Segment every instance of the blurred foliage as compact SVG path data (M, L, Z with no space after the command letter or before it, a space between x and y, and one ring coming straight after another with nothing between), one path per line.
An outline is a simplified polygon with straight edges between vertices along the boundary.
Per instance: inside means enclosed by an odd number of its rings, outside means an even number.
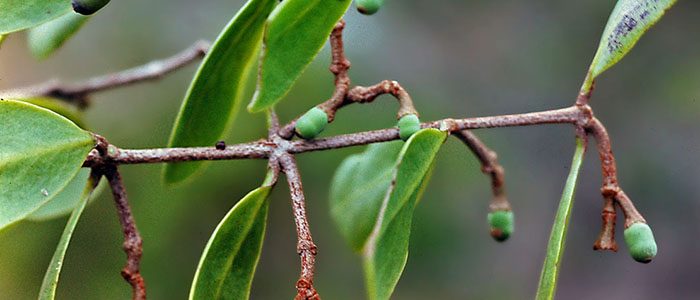
M618 254L592 252L591 247L600 227L600 169L595 151L589 151L582 170L557 292L560 299L694 299L700 291L697 281L700 224L700 189L696 181L700 176L700 121L700 40L695 38L700 24L700 3L680 0L620 64L599 77L591 104L612 135L622 185L654 229L660 253L652 264L642 266L629 258L623 247ZM403 1L387 1L381 11L370 17L349 11L345 38L354 84L371 84L383 79L397 79L411 94L423 120L512 113L563 107L573 103L614 3L607 1ZM477 132L497 153L506 171L506 185L517 219L517 231L504 245L491 241L485 216L490 195L488 178L479 172L479 165L463 145L451 138L439 153L433 177L416 212L405 273L396 288L395 299L520 299L534 296L549 231L575 144L569 125L483 130ZM0 51L0 88L14 87L56 78L71 80L122 69L176 53L199 38L214 39L243 1L153 1L112 3L45 62L32 59L23 34L10 34ZM172 188L161 186L159 164L122 167L134 213L145 242L142 268L151 299L185 299L203 248L216 225L236 201L260 183L266 170L264 161L214 162L204 175L185 186ZM92 108L85 114L87 126L121 147L164 147L180 103L196 68L191 66L162 80L94 95ZM132 291L118 273L126 260L121 248L122 238L112 200L104 193L87 207L69 247L58 291L58 299L126 299ZM298 157L307 195L311 227L319 250L316 285L321 295L329 299L356 299L364 294L361 266L332 223L328 205L329 179L342 159L362 147L335 151L303 154ZM68 217L42 223L22 222L0 232L0 299L35 299L44 273ZM269 222L260 263L253 285L252 299L289 299L293 294L299 265L291 210L285 182L280 182L271 195ZM327 47L302 77L278 109L283 120L289 120L329 97L333 89ZM394 126L396 103L387 96L374 104L344 108L323 135ZM227 144L264 137L264 116L240 113Z

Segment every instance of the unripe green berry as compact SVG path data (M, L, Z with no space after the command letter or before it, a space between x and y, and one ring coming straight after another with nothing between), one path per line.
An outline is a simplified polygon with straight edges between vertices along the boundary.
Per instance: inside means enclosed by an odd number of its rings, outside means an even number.
M405 141L409 139L413 134L420 130L420 121L418 117L414 114L407 114L400 118L398 122L399 134L401 139Z
M642 263L650 263L657 253L657 246L651 229L646 223L635 223L624 230L624 237L631 256L635 260Z
M85 15L89 15L93 14L102 8L110 2L110 0L72 0L72 5L75 12Z
M299 136L305 139L312 139L322 132L328 123L328 117L326 113L322 110L317 107L314 107L308 111L303 115L296 121L295 129Z
M514 215L512 211L500 210L502 211L498 211L490 212L487 217L490 226L490 230L491 236L495 239L500 242L505 241L513 233L514 229Z
M356 0L356 5L359 12L366 15L371 15L377 12L383 4L384 0Z

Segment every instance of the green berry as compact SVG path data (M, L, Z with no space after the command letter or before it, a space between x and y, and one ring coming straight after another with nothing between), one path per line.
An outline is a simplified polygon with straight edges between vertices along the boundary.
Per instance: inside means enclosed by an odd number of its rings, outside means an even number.
M500 242L505 241L513 233L514 229L514 215L512 211L506 211L503 210L499 211L490 212L487 217L490 228L491 236L495 239Z
M93 14L102 8L110 2L110 0L72 0L72 5L75 12L85 15L89 15Z
M326 113L322 110L317 107L314 107L301 116L296 122L295 128L298 135L305 139L312 139L322 132L328 123L328 117Z
M384 0L356 0L356 2L357 10L361 13L367 15L371 15L377 12L383 4Z
M650 263L657 253L657 246L651 229L646 223L635 223L624 230L624 237L631 256L635 260L642 263Z
M413 134L420 130L420 121L418 117L414 114L407 114L400 118L398 122L399 134L401 139L405 141L409 139Z

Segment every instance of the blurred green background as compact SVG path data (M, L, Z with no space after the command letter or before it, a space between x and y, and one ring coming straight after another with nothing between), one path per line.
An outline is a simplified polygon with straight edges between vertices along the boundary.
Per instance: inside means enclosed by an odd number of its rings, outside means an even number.
M620 64L600 77L592 104L611 134L622 186L654 229L660 253L650 265L637 264L628 255L622 239L622 218L618 218L619 253L601 253L590 250L600 228L600 171L596 151L588 151L578 189L558 291L558 299L697 299L700 292L700 184L700 38L700 2L681 0ZM573 103L614 1L389 1L376 16L362 16L352 8L347 15L346 49L352 63L351 76L355 84L371 84L383 79L397 79L411 93L424 120L524 112L564 107ZM394 299L528 299L535 293L548 235L574 147L571 126L553 126L481 130L477 132L498 154L506 170L507 190L516 215L516 233L504 244L495 243L489 235L485 217L490 196L489 183L471 154L453 138L441 150L433 178L416 212L408 262ZM213 40L244 1L113 1L52 57L39 63L28 54L25 34L12 34L0 49L0 89L22 86L54 78L71 81L126 68L174 54L200 38ZM185 299L200 255L213 228L236 201L263 180L264 161L212 162L204 175L181 187L161 186L159 164L122 167L136 220L145 241L142 269L151 299ZM164 147L185 90L196 68L194 64L161 80L97 94L86 116L91 129L123 148ZM125 261L120 230L112 200L104 193L87 208L68 251L58 291L59 299L128 299L132 290L118 274ZM328 214L328 186L334 171L343 158L364 148L355 148L299 155L312 229L319 250L316 285L324 299L362 299L364 291L360 260L345 245ZM22 222L0 232L0 299L35 299L44 273L67 217L43 223ZM295 248L295 234L286 183L281 181L273 193L268 229L262 256L253 285L252 299L291 299L299 263ZM285 121L329 97L332 89L328 49L324 50L278 109ZM386 96L372 105L356 105L343 110L323 135L327 135L394 126L395 102ZM226 140L229 144L260 138L265 134L263 115L251 115L242 110Z

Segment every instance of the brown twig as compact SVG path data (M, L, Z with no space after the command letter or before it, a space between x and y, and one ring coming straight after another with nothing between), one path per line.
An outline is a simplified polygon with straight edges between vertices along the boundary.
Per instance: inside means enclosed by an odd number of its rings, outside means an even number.
M482 172L490 177L493 197L489 206L490 211L511 211L511 206L507 199L505 192L505 184L504 169L498 162L496 153L490 149L474 134L467 130L453 132L453 135L465 143L474 154L480 162L482 166L481 168Z
M451 133L462 130L469 129L521 126L537 125L542 124L576 124L587 118L587 112L575 106L561 109L529 113L460 119L446 119L423 123L421 124L421 128L434 128L443 130ZM307 141L304 140L292 141L289 149L290 153L300 153L305 152L341 148L359 145L390 141L399 139L399 132L397 128L386 129L363 132Z
M270 154L275 148L275 144L262 140L261 141L232 145L228 145L223 149L218 149L214 146L208 147L170 148L144 149L132 150L134 149L120 149L110 144L106 155L101 155L97 150L91 151L83 165L85 167L90 167L107 163L116 164L132 164L155 163L178 162L209 160L259 159L263 159L268 158Z
M345 100L345 97L349 89L351 81L348 72L351 66L350 62L345 56L343 44L342 34L345 24L344 20L340 20L335 26L329 38L332 56L331 59L330 71L335 75L335 89L333 94L330 99L317 106L328 114L328 122L332 122L334 120L337 107L341 106Z
M335 136L323 139L290 141L272 139L232 145L228 145L222 150L212 147L167 148L147 149L121 149L111 145L106 156L101 155L96 151L90 152L83 166L90 167L108 162L112 164L134 164L176 162L212 160L255 159L267 159L276 151L284 151L292 154L348 147L395 140L399 139L398 129L390 128ZM467 129L491 128L500 127L525 126L543 124L577 124L581 122L587 122L588 111L577 106L547 111L519 114L459 119L445 119L420 124L422 128L436 128L452 133Z
M87 107L87 97L92 93L145 81L157 79L186 65L205 55L209 49L210 43L205 41L198 41L186 49L175 55L165 59L153 61L144 65L114 73L96 77L83 81L70 84L65 84L56 80L52 80L42 84L25 87L3 91L0 91L0 97L7 98L22 98L39 97L43 96L57 98L77 105L82 108Z
M409 94L397 81L388 80L384 80L376 84L368 87L360 86L353 87L348 93L346 99L347 104L352 103L366 103L374 101L379 96L385 94L390 94L396 98L399 103L399 109L397 113L397 120L408 114L414 114L418 116L418 113Z
M289 185L298 241L297 247L297 251L300 256L301 264L301 273L296 285L298 293L294 300L320 300L320 297L313 286L314 271L315 265L315 257L317 253L317 248L313 241L308 221L306 214L305 201L301 179L297 165L293 156L287 153L279 156L279 160L282 170L285 174Z
M618 205L625 215L625 228L629 227L631 224L639 222L646 223L645 219L641 215L634 206L632 202L620 187L618 183L615 158L612 151L610 139L607 131L604 126L597 118L593 117L585 128L595 138L597 145L597 149L600 157L603 181L601 192L605 200L602 216L603 223L600 235L594 244L594 249L599 250L611 250L616 251L617 247L614 238L614 228L616 215L615 210L612 204L613 200Z
M110 185L119 216L119 220L123 230L125 240L123 244L123 248L127 256L127 263L121 273L125 280L131 285L133 290L132 299L137 300L141 300L146 299L146 290L144 280L140 273L139 266L142 253L142 239L139 234L129 205L125 188L120 174L115 165L106 165L103 170L104 174Z
M328 118L329 124L333 121L338 110L347 105L354 103L367 103L372 102L379 96L385 94L391 94L399 101L399 109L397 115L398 120L405 115L412 114L419 115L409 94L397 81L385 80L371 86L356 86L350 89L351 80L348 74L348 71L351 65L350 61L346 58L343 45L342 32L346 23L342 20L334 27L329 39L330 43L332 56L330 70L335 75L335 89L331 98L316 106L325 112ZM285 139L290 139L293 137L297 119L296 118L279 130L279 135Z

